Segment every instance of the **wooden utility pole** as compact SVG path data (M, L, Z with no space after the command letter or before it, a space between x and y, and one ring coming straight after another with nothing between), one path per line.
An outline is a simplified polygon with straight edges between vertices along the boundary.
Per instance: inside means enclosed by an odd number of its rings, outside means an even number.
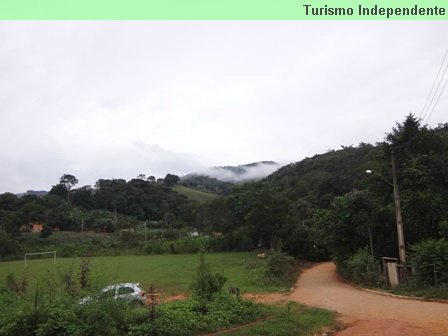
M405 266L406 262L405 247L402 218L401 213L400 201L398 188L397 175L394 155L392 152L391 157L392 173L393 181L394 199L395 205L396 219L398 239L399 253L399 260L401 265Z

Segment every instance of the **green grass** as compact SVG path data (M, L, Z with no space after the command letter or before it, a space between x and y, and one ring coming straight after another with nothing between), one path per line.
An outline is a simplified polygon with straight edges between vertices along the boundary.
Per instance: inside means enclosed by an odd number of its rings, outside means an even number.
M96 283L102 285L120 282L138 282L146 289L152 285L164 295L169 295L189 292L189 287L198 264L199 256L195 254L180 254L174 255L124 256L96 257L91 258L92 270L92 277ZM222 272L227 279L225 287L239 287L242 292L261 292L284 291L288 289L280 286L265 286L259 281L265 260L257 259L255 253L215 253L206 255L206 262L211 265L213 272ZM30 286L34 286L36 282L52 274L59 276L71 268L75 273L79 271L80 258L58 258L55 266L52 259L40 259L28 261L26 272ZM22 278L25 271L24 261L0 262L0 283L4 283L6 276L12 272L18 280Z
M439 286L432 286L422 287L412 286L400 285L390 290L392 293L400 295L420 297L424 298L439 299L448 300L448 284L444 284Z
M183 186L184 185L174 185L173 190L185 196L190 199L199 203L203 203L207 201L212 200L218 197L220 197L216 194L199 190Z
M289 336L311 336L317 334L315 333L324 328L336 329L336 319L334 313L320 309L308 307L292 302L286 304L273 306L269 307L271 314L265 319L259 322L240 327L226 331L221 332L215 335L226 336Z

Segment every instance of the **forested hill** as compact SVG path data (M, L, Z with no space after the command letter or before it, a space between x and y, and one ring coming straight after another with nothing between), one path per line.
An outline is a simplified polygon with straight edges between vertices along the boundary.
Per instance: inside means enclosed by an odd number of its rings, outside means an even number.
M261 181L240 186L232 191L228 204L233 221L233 227L245 228L254 242L269 247L281 245L284 250L296 256L307 258L321 258L315 252L329 252L340 267L359 250L369 244L379 256L396 256L397 231L395 225L394 189L392 185L392 159L395 163L407 246L412 246L425 240L438 239L448 239L448 166L448 124L432 128L422 124L415 116L409 115L402 123L398 123L386 137L385 142L376 145L362 144L356 147L348 147L315 156L284 167ZM366 170L370 170L372 174L366 174ZM211 217L208 222L214 223Z
M372 170L377 168L379 162L384 155L382 145L374 145L362 143L356 147L343 147L339 150L333 150L323 154L316 155L298 162L287 165L270 175L266 179L272 186L279 190L284 192L291 199L303 199L316 207L328 207L334 197L343 195L350 191L362 189L365 183L367 176L365 172L368 169Z
M212 167L204 171L189 174L181 178L181 184L191 188L193 188L222 195L229 195L235 185L264 178L280 167L282 165L273 161L261 161L235 166L222 166Z

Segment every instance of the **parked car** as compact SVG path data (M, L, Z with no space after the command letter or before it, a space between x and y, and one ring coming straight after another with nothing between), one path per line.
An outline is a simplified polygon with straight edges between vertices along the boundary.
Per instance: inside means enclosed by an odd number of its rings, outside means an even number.
M121 283L117 284L110 285L102 289L97 295L89 296L84 298L79 301L80 304L84 304L93 300L102 300L107 299L122 300L126 302L139 304L146 305L146 295L144 290L140 287L139 283Z

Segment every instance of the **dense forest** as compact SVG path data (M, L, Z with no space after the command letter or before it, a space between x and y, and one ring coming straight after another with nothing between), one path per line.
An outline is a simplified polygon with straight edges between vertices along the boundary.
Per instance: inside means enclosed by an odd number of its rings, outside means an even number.
M403 218L406 247L412 251L418 249L419 243L430 240L436 243L448 239L448 123L432 128L424 125L412 115L408 115L402 123L397 123L381 143L344 147L285 166L262 180L235 185L205 176L192 176L182 181L175 175L168 174L164 179L147 178L143 176L127 181L119 179L97 181L94 187L85 186L76 188L77 178L66 173L45 196L18 196L8 193L0 195L0 257L14 254L18 247L15 243L23 233L23 228L31 222L43 223L47 231L92 229L97 231L119 234L122 229L135 228L147 221L157 228L169 230L186 228L204 235L219 234L227 250L280 249L298 258L314 260L334 259L341 269L360 251L369 251L376 258L383 256L396 257L398 253L391 163L392 157L396 166ZM172 187L180 182L188 187L201 188L221 195L203 203L196 202L176 192Z

